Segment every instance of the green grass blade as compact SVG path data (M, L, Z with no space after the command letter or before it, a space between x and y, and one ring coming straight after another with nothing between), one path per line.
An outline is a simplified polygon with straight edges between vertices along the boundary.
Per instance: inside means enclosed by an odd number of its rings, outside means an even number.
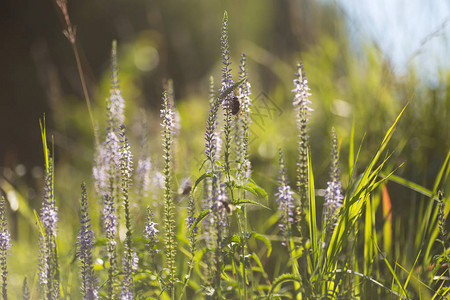
M365 279L378 286L399 297L401 297L402 296L388 287L384 285L380 282L371 277L356 271L350 270L351 269L344 270L338 269L332 272L333 273L346 273L358 276Z
M297 277L292 274L284 274L275 279L267 296L270 300L273 293L279 285L280 285L287 282L294 282L301 283L301 282Z
M262 207L266 209L271 210L270 208L258 202L246 199L239 199L237 200L232 202L233 205L238 206L236 205L250 204Z
M189 232L189 235L193 233L192 232L201 221L210 213L211 209L212 208L208 208L201 212L200 214L195 220Z
M311 243L311 247L314 258L312 262L312 269L315 270L315 265L318 259L319 255L317 247L318 245L318 237L317 218L315 198L314 181L311 158L308 150L308 168L309 196L309 219Z
M267 253L267 257L269 257L272 251L272 245L269 239L263 235L260 234L255 232L252 232L250 235L250 237L252 237L261 241L265 244L268 250Z
M385 135L376 153L369 164L365 171L363 175L362 184L366 184L369 177L375 165L378 161L381 155L386 147L392 136L397 125L407 106L406 104L405 106L397 117L393 124L392 125L388 130Z
M355 163L354 158L354 151L355 125L355 120L353 119L350 137L349 148L349 159L348 157L349 172L353 172L352 171L354 168Z
M421 252L420 250L418 254L419 255L417 255L414 263L409 273L408 272L408 276L404 286L405 288L406 289L413 273L413 269L414 270L420 256Z
M229 87L224 91L220 94L218 98L219 100L220 101L226 98L230 93L244 82L247 78L248 77L245 77L243 78Z
M364 274L371 274L371 267L373 259L373 251L374 253L373 244L373 231L374 229L372 217L373 216L371 199L369 199L366 203L364 229Z
M436 201L430 201L427 209L427 213L426 217L429 221L427 224L427 228L426 233L429 238L426 244L426 248L424 256L424 264L428 264L431 260L430 253L433 245L435 241L439 234L439 228L437 218L438 220L438 209ZM433 194L433 200L436 198L437 190L446 171L445 171L449 166L450 150L435 180L435 183L433 187L432 196ZM445 217L449 214L447 210Z
M45 124L45 115L44 113L43 120L39 119L40 128L42 141L44 157L46 172L48 172L49 168L49 160L48 149L46 133Z
M381 177L386 178L388 178L389 181L394 182L408 188L421 194L427 197L432 197L432 191L420 185L396 175L392 175L388 176L384 173L381 173Z
M436 194L442 179L444 174L446 174L444 177L444 181L446 181L448 174L450 170L450 163L449 165L450 157L450 149L449 152L448 152L445 160L435 180L435 182L433 188L433 194Z
M402 296L404 295L407 299L407 293L404 286L401 283L396 273L387 259L382 253L380 249L378 248L378 244L377 247L379 253L382 257L391 274L393 277L393 281L401 288L402 292Z
M209 172L202 174L196 181L192 189L192 193L194 192L199 183L201 183L204 179L208 178L212 178L213 176L214 175L210 172Z

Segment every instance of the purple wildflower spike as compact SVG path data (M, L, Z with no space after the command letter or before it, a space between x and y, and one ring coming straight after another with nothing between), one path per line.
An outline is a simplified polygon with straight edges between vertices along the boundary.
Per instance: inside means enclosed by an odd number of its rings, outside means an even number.
M4 197L2 195L0 202L0 263L1 273L2 289L2 293L3 299L7 299L7 277L8 273L7 268L7 261L6 263L7 256L11 248L11 239L9 231L7 226L6 209L6 202Z
M326 229L331 230L335 223L337 219L337 214L339 209L342 205L344 197L342 194L342 190L341 186L340 177L339 158L338 153L337 136L335 131L333 127L332 133L331 154L331 160L330 181L328 181L327 186L325 197L324 222Z
M98 299L98 292L97 279L93 270L93 259L92 254L94 235L90 223L88 208L86 185L83 182L82 187L81 210L80 231L78 237L78 242L77 253L80 265L81 288L83 295L83 299L88 300Z
M296 213L296 224L301 234L302 239L302 243L306 243L306 233L307 229L305 210L306 204L308 200L308 189L309 185L308 178L308 120L310 113L312 110L309 106L312 102L308 99L311 95L309 92L310 90L307 84L308 82L303 71L303 65L299 63L297 66L296 78L293 80L294 86L293 92L295 93L293 103L296 115L296 120L298 131L298 147L297 170L297 187L299 192L300 200Z
M278 190L275 195L278 205L278 209L281 214L281 219L279 223L280 230L286 238L289 236L289 232L294 221L294 200L293 195L294 193L291 189L287 175L287 171L283 152L279 148L279 167Z

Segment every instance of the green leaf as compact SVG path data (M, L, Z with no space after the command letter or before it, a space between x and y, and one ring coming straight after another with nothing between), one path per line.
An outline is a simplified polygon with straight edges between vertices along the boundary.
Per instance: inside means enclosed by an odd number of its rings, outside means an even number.
M270 299L277 286L287 282L296 282L301 283L301 281L292 274L291 274L287 273L289 274L284 274L275 279L274 283L273 283L271 288L268 294L268 299Z
M238 188L241 188L246 190L258 197L264 197L267 201L268 199L268 195L265 190L256 184L253 180L249 179L249 181L242 186L238 186Z
M49 161L48 148L46 135L45 122L45 115L44 113L42 121L40 118L39 120L41 135L45 162L46 172L48 172L49 168Z
M262 204L255 201L250 200L246 199L239 199L231 203L236 206L238 205L247 204L251 204L259 206L269 210L271 210L270 208Z
M316 209L315 198L314 179L311 158L310 154L308 149L307 157L308 155L308 171L309 193L309 217L311 244L311 248L314 256L314 260L312 263L312 269L315 269L315 263L317 262L319 254L316 248L318 245L318 233L317 222Z
M411 268L404 286L405 290L407 288L408 284L413 273L419 258L422 250L420 250L412 267Z
M198 184L206 178L212 178L212 176L213 176L211 172L207 172L207 173L202 174L196 181L192 189L192 193L193 193Z
M234 235L232 236L230 241L233 243L237 243L238 245L242 245L242 242L240 236L236 234L232 234Z
M210 213L211 208L208 208L201 212L200 214L195 220L189 232L189 234L192 234L192 232L197 225Z
M432 197L432 191L420 185L396 175L392 175L392 173L389 177L386 173L381 173L382 178L386 178L390 181L399 184L419 193L427 197Z
M346 273L358 276L367 280L374 284L399 297L401 297L402 300L404 298L396 292L371 277L356 271L351 270L349 269L345 270L339 269L335 269L337 270L332 271L332 273ZM394 275L396 278L395 274Z
M377 244L377 248L379 253L383 259L387 266L393 277L393 279L396 283L401 289L402 291L402 295L408 296L407 295L407 293L404 287L401 283L392 267L385 256L382 253Z
M267 257L269 257L272 251L272 247L271 243L269 239L263 235L260 234L256 232L251 232L249 238L253 238L252 237L261 241L265 244L268 250L267 255Z
M245 77L243 78L229 87L224 91L220 94L218 98L219 100L220 101L226 98L230 93L244 82L247 78L248 77Z
M254 254L256 253L251 253L251 256L258 266L259 268L259 272L263 273L261 274L266 274L265 270L264 269L263 265L260 260L258 256L258 255Z
M440 183L442 179L444 173L446 174L444 177L444 183L450 171L450 163L449 165L450 157L450 149L449 152L448 152L445 160L439 172L437 178L436 176L435 182L433 188L433 194L436 194ZM448 170L445 172L446 168Z
M355 120L353 119L351 131L349 146L349 160L348 162L349 166L349 170L353 171L355 162L354 157L354 142L355 136L354 138L355 130Z

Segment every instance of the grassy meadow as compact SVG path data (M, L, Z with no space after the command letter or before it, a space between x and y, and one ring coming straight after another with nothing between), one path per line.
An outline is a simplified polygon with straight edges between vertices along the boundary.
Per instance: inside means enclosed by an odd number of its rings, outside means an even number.
M42 152L42 165L29 170L31 177L23 176L23 166L3 172L0 182L3 197L0 203L0 264L3 299L448 299L450 288L450 248L447 218L450 208L450 121L450 70L443 70L434 87L422 82L420 70L412 69L400 78L376 48L366 45L361 53L353 49L342 21L333 7L307 0L311 14L320 18L322 26L294 24L288 34L298 38L277 41L286 49L284 55L262 45L267 24L255 17L240 31L247 6L224 11L220 6L221 17L213 21L212 35L198 40L198 50L176 46L184 40L176 35L172 45L164 45L158 31L144 30L131 41L111 40L99 82L92 82L79 39L83 34L83 25L75 27L67 0L56 0L55 7L61 19L77 82L77 93L67 96L35 122L43 145L29 150ZM261 17L272 20L269 3L257 8ZM195 69L195 63L209 66L207 75ZM160 77L154 74L160 65L167 67ZM194 41L202 33L188 31ZM176 51L186 51L187 60ZM160 5L164 13L173 9Z

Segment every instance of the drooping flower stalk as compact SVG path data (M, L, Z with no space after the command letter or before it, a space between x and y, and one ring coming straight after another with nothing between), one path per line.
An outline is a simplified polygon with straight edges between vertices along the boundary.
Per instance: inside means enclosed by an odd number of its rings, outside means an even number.
M325 196L325 204L323 218L323 223L325 227L325 232L332 232L336 222L337 218L338 212L343 203L344 196L342 195L342 191L340 179L339 159L337 137L335 129L333 127L332 131L331 154L330 181L328 181Z
M163 107L161 111L162 122L161 124L162 128L163 146L164 169L163 173L164 177L164 212L166 260L168 272L168 291L173 298L175 294L174 287L176 266L175 268L176 243L174 230L175 226L174 213L175 208L173 203L172 194L172 183L173 147L174 138L173 138L175 126L174 121L174 114L169 100L167 91L165 91L163 95Z
M88 203L86 187L84 182L81 187L82 191L81 204L80 229L78 237L77 254L80 266L81 289L83 297L83 299L88 300L98 299L98 290L97 279L94 273L93 266L93 258L92 254L94 237L90 222L91 222L88 211Z
M10 234L8 228L6 212L6 202L4 197L2 195L0 202L0 259L1 279L2 293L3 299L7 300L7 277L8 273L7 268L7 256L11 248L11 239Z
M308 126L309 116L312 109L308 106L312 103L309 99L310 95L307 79L303 70L303 66L300 62L297 66L297 71L295 79L293 80L294 86L293 92L295 93L293 101L293 105L295 110L298 133L298 147L297 170L297 186L300 198L300 202L296 214L296 223L300 233L303 245L305 244L307 226L305 213L308 200L308 189L309 185L308 180Z

